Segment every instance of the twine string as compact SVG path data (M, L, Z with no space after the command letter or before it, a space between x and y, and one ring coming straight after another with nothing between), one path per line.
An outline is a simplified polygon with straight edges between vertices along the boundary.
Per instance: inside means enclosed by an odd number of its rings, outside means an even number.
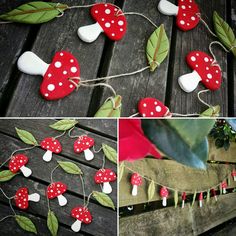
M208 104L209 103L206 103L203 99L202 100L200 96L202 93L206 93L210 91L209 89L205 89L207 90L202 90L198 92L197 96L199 101L203 104L210 108L213 108L213 106Z
M97 150L96 151L94 145L93 147L93 151L94 153L98 153L104 148L101 147Z
M201 13L196 13L197 17L199 17L200 20L204 25L212 36L217 37L217 35L211 30L209 26L206 22L207 21L203 20L202 16L201 18Z
M11 217L15 217L15 215L10 215L6 216L1 219L0 218L0 222L4 221L6 219ZM0 23L1 23L1 22L0 21Z
M136 113L135 113L129 116L130 117L135 117L139 115L139 112L138 112Z
M14 196L11 197L7 196L7 195L3 190L1 187L0 190L6 199L7 198L9 200L14 198Z
M92 192L88 195L87 202L87 203L83 206L87 208L89 204L91 196L92 196L93 192Z
M83 202L84 202L83 204L85 207L86 203L86 198L85 187L84 180L82 175L78 175L80 176L81 183L82 185L83 198Z
M113 110L115 110L119 109L122 105L121 102L117 107L115 103L114 97L108 97L105 101L104 103L107 103L105 102L111 101Z
M105 164L106 160L105 159L105 155L103 153L102 162L103 160L101 169L104 169L105 168Z
M65 131L59 135L52 137L55 139L59 138L65 135L66 131Z
M55 171L59 166L58 164L56 167L55 166L51 172L50 177L51 183L55 182L53 180L53 174Z
M72 127L68 132L68 136L71 138L83 138L81 137L86 136L85 134L81 135L71 135L71 133L74 129L76 127Z

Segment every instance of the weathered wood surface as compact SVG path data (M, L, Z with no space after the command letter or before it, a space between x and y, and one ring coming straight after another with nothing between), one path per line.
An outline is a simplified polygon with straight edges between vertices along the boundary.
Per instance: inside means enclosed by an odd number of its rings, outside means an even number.
M207 205L204 199L203 203L203 207L201 209L196 203L191 209L190 204L186 204L184 209L180 208L169 207L132 216L120 218L120 236L131 235L171 235L198 235L207 231L212 228L233 218L236 217L236 193L229 193L231 194L223 195L219 196L218 200L216 203L213 198Z
M24 152L29 158L29 163L26 165L31 168L33 173L28 180L21 175L19 175L9 182L1 183L1 186L9 196L13 196L17 189L22 186L27 186L31 192L38 192L41 196L41 202L30 204L29 213L44 220L47 215L47 204L45 194L45 190L50 182L50 172L57 164L56 160L67 161L71 161L77 164L82 170L84 178L86 197L92 190L101 191L100 186L95 184L93 177L102 164L102 153L95 154L96 160L88 163L84 159L83 155L75 155L73 152L73 140L66 137L61 137L60 140L64 151L58 155L53 155L53 160L47 164L41 159L45 151L40 148L36 148ZM37 140L41 141L44 137L59 134L48 127L48 125L54 123L54 120L0 120L0 136L1 158L0 163L8 158L13 151L26 146L16 136L14 129L16 127L27 130L35 135ZM70 210L77 205L83 204L83 192L80 178L66 173L59 167L53 174L53 181L61 181L68 185L68 190L65 195L68 200L68 205L62 208L59 207L56 200L50 201L52 210L56 213L59 221L68 230L73 221L70 216ZM116 235L116 212L108 208L103 207L92 198L89 206L94 221L89 225L82 227L82 233L88 233L92 235ZM103 141L116 149L116 142L95 133L80 129L80 134L85 132L89 135L95 138L95 143L97 143L97 150ZM117 204L117 189L115 181L112 185L113 191L110 195L115 205ZM97 127L100 126L100 120L95 120L93 124L93 130L97 130ZM116 166L108 161L106 161L106 166L116 171ZM107 120L106 126L115 122L115 120ZM6 199L0 193L0 200L6 203ZM113 226L108 229L104 226L109 224ZM71 232L65 235L73 234ZM4 230L3 226L0 230Z

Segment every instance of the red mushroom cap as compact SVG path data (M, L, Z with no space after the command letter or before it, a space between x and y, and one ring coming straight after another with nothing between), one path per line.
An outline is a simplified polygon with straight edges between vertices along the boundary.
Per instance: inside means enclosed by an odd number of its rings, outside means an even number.
M211 192L214 197L216 194L216 190L215 189L211 189Z
M74 219L75 218L80 221L86 224L90 224L92 221L92 217L89 210L87 210L89 209L83 206L79 206L74 208L71 210L71 215Z
M203 200L203 192L200 192L199 195L198 199L201 200Z
M25 187L21 187L23 188L19 188L16 193L14 197L16 206L23 210L27 209L29 205L28 202L28 189Z
M116 180L116 175L114 171L110 169L101 169L97 171L94 177L95 182L98 184L100 184L106 182L112 182Z
M186 200L186 192L183 192L182 195L182 200Z
M227 188L228 185L227 185L226 181L223 181L221 184L222 189L223 188Z
M161 187L160 191L160 195L162 198L167 197L168 197L169 193L168 189L165 187Z
M80 153L89 148L93 146L94 144L94 139L88 136L82 136L78 138L74 143L74 152L76 153Z
M137 173L133 173L131 177L131 184L133 185L137 185L138 186L142 185L142 177Z
M178 11L176 24L181 30L186 31L190 30L196 27L198 24L200 20L199 11L198 5L196 4L194 0L178 0L178 5L179 9Z
M53 182L55 183L51 183L47 188L47 197L50 199L56 198L58 196L66 192L67 188L67 185L63 184L65 183L59 182Z
M12 157L9 163L9 170L14 173L18 172L21 167L28 163L28 157L22 154L17 154L19 155L12 156Z
M72 92L73 92L76 87L69 79L72 77L79 77L80 75L80 68L77 59L70 53L65 51L61 51L56 53L44 76L43 81L40 87L40 91L43 97L48 100L54 100L62 98L68 95ZM79 84L79 80L75 79L77 80L73 80L75 84Z
M45 138L41 143L42 144L40 144L43 149L51 151L54 153L59 153L63 150L62 149L60 142L56 139L52 137L47 137L49 138Z
M189 65L191 69L195 70L198 73L202 80L201 81L205 86L206 87L211 90L216 90L220 88L222 79L222 75L220 66L215 62L214 62L212 57L205 53L200 51L191 51L186 57L187 64Z
M162 103L158 100L154 98L148 97L143 99L142 99L139 101L138 108L140 115L144 117L164 117L171 116L171 113L170 113L168 108Z
M95 21L97 21L104 31L105 34L112 40L120 40L124 35L126 31L127 24L125 16L124 16L122 11L115 6L111 4L107 3L108 4L100 3L99 4L95 4L91 9L91 14Z
M233 178L234 177L236 176L236 170L233 170L231 174Z

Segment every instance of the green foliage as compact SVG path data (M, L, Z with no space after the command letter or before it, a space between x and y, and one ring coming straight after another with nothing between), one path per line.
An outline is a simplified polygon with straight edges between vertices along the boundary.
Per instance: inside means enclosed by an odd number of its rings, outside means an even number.
M17 175L17 173L13 173L9 170L3 170L5 171L1 171L0 174L0 182L5 182L10 180Z
M78 166L79 165L77 165L72 162L61 161L57 161L61 168L66 172L70 174L78 175L83 174L81 170Z
M218 117L220 112L220 106L218 105L210 107L199 115L201 116L199 117Z
M55 214L50 209L48 212L47 221L47 225L50 232L52 236L56 236L57 235L58 227L59 227L57 218Z
M17 134L22 141L27 144L32 145L36 145L34 146L38 145L38 143L34 136L29 132L28 131L16 128L15 129Z
M92 196L102 205L113 209L114 210L115 210L115 206L111 198L106 194L101 192L93 191Z
M20 227L24 230L28 232L33 232L31 233L37 234L37 231L35 226L33 222L27 217L19 215L16 215L15 217L16 221Z
M78 122L79 121L74 120L65 119L61 120L49 126L50 127L56 130L61 131L66 131L70 129L75 126Z
M153 180L152 180L149 185L148 190L148 201L149 201L154 197L155 191L155 184Z
M118 178L118 182L120 182L122 178L124 171L125 166L124 162L121 162L119 165L119 169Z
M117 154L116 150L111 147L108 145L103 143L102 146L103 151L107 159L116 164L117 164Z

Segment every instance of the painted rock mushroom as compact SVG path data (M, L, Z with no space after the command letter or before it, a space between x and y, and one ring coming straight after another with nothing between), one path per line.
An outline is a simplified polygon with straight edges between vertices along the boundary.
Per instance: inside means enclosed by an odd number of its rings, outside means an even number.
M94 177L95 183L98 184L103 184L102 188L102 192L108 194L110 194L112 192L112 188L110 184L110 182L112 182L116 181L116 175L114 171L110 169L101 169L97 171Z
M182 195L182 208L184 208L186 199L186 192L183 192Z
M94 42L103 31L109 39L116 41L122 39L126 31L127 24L126 19L121 10L117 7L112 4L106 3L108 4L101 3L97 3L99 4L96 4L92 7L90 12L92 17L92 18L97 22L91 25L80 27L78 30L78 35L80 39L88 43Z
M192 73L186 74L179 77L178 81L180 86L184 91L188 93L191 92L196 89L197 86L199 82L203 83L205 87L211 90L216 90L220 88L222 79L222 75L220 66L215 62L214 62L212 57L205 53L200 51L191 51L186 57L186 61L189 66L193 71Z
M156 99L154 98L148 97L140 100L138 106L138 110L141 116L144 117L171 117L171 114L168 108L163 103Z
M67 200L63 195L63 193L65 193L67 189L67 187L64 183L60 182L53 182L55 183L51 183L47 188L47 195L48 199L52 199L57 198L58 200L59 205L61 206L65 206L67 204Z
M165 187L161 187L160 191L160 195L162 198L162 205L165 206L167 205L167 197L169 196L169 192L167 188Z
M57 154L61 152L62 150L62 148L60 142L56 139L52 137L47 137L49 138L46 138L42 141L40 145L43 149L47 150L43 156L43 160L47 162L51 161L52 157L52 153L57 153Z
M142 184L142 177L137 173L133 173L131 177L131 183L133 187L132 188L132 196L136 196L138 191L138 186L141 186Z
M82 206L78 206L78 207L73 208L71 212L71 216L77 220L71 225L71 229L75 232L79 232L81 228L81 225L82 223L89 224L92 222L92 217L90 212L87 207Z
M64 51L57 52L52 60L51 64L47 64L31 51L26 51L28 52L23 53L18 60L17 65L19 70L27 74L34 75L39 75L43 76L43 81L40 87L40 91L43 97L47 100L56 100L64 97L68 95L74 91L76 87L75 85L79 83L79 79L74 79L72 83L69 79L71 78L80 76L80 70L79 65L77 60L71 53Z
M215 199L215 201L219 200L217 198L216 191L213 187L213 189L211 189L211 193L212 195Z
M226 181L223 181L221 184L221 186L223 194L226 194L227 190L226 192L227 185Z
M40 201L40 195L38 193L34 193L29 195L29 193L28 188L24 187L18 189L14 197L15 203L17 207L23 210L27 209L29 205L29 201L38 202Z
M88 136L83 135L85 136L80 136L74 143L74 151L75 153L79 153L84 152L85 159L88 161L90 161L94 158L94 154L93 153L89 148L93 146L94 146L94 139Z
M236 170L233 170L231 174L234 181L236 181Z
M196 27L198 24L200 20L200 14L198 5L196 4L194 0L178 0L178 6L177 6L166 0L161 0L158 5L158 9L162 14L169 15L173 15L177 17L176 22L178 28L184 31L187 31L192 29Z
M16 173L20 170L23 174L25 177L29 177L32 173L31 169L29 169L29 168L25 166L28 162L28 157L22 154L17 154L19 155L12 156L12 157L9 163L9 169L11 172Z

